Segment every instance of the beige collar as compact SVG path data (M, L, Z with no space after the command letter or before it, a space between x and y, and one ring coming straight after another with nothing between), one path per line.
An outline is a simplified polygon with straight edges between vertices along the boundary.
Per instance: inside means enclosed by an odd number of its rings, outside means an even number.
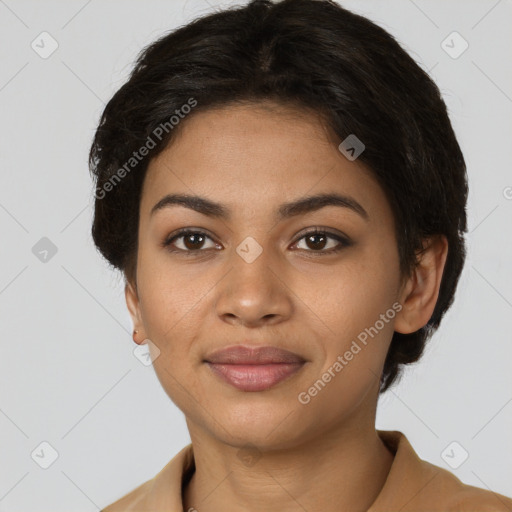
M394 454L394 460L384 486L368 512L414 512L455 511L460 512L473 511L512 512L512 500L500 494L463 484L458 478L448 471L420 459L403 433L396 431L377 431L378 435ZM182 449L154 478L146 482L101 512L179 512L183 511L182 494L182 485L184 480L188 480L195 468L192 443Z

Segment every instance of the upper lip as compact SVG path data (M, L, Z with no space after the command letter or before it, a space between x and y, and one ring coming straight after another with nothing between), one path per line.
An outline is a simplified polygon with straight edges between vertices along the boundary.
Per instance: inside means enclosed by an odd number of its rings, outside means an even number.
M233 345L217 350L209 354L205 359L206 362L217 364L261 364L284 363L304 363L305 359L298 355L287 350L272 346L255 347L240 345Z

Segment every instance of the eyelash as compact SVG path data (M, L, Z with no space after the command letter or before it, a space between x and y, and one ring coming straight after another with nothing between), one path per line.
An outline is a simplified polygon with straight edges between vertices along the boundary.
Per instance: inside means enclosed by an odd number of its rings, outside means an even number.
M319 228L315 228L305 233L304 233L292 244L295 245L306 237L314 235L323 235L336 240L342 244L336 248L332 248L328 250L310 250L300 249L298 250L319 255L334 254L353 244L348 238ZM176 240L190 234L201 235L211 239L214 242L213 238L203 231L187 228L183 228L168 237L163 241L162 246L172 253L181 253L187 256L194 256L201 252L205 252L209 249L186 250L182 249L175 249L171 248L171 244Z

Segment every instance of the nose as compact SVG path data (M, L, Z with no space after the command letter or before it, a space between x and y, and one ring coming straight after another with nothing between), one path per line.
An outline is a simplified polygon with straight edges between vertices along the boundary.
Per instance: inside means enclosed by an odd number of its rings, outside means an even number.
M216 303L217 314L223 321L248 327L259 327L265 325L275 325L289 318L293 310L292 293L286 282L286 276L276 259L271 257L270 250L263 250L255 260L245 259L234 250L229 262L230 269L217 288L218 297Z

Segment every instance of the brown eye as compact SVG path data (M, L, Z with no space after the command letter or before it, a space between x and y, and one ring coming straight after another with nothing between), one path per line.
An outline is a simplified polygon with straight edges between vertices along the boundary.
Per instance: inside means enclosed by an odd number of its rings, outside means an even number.
M191 255L200 253L213 248L219 247L208 234L202 231L187 229L182 229L165 240L162 245L167 248L170 252ZM295 244L299 250L320 255L331 254L335 253L346 247L351 246L351 241L346 237L318 229L316 229L303 235ZM209 239L211 243L210 247L205 245ZM298 247L303 240L305 247Z
M340 235L317 229L304 234L296 244L296 246L301 250L322 254L331 254L339 251L345 247L351 245L349 239ZM298 246L301 241L304 241L305 248Z
M179 238L183 238L183 243L186 248L192 250L196 249L200 249L204 243L205 237L203 234L195 233L191 233L186 235L183 235Z
M324 249L327 243L328 237L323 234L313 234L311 235L307 235L304 239L307 246L312 249L316 250L320 250Z
M199 252L205 249L204 244L207 239L211 240L213 244L213 248L215 247L215 242L205 233L200 231L186 230L181 230L181 231L167 239L163 244L164 247L168 247L171 252ZM212 247L205 247L207 249Z

